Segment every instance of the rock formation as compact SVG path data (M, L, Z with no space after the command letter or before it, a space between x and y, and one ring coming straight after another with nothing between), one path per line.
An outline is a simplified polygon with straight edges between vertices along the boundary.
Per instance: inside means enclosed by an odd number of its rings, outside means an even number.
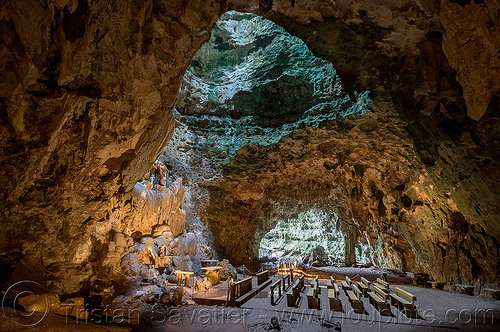
M366 241L384 264L410 270L425 270L440 280L497 284L500 231L498 227L499 191L498 187L499 135L498 121L500 61L498 31L499 4L495 1L335 1L305 0L245 1L241 0L172 2L166 1L2 1L0 12L0 46L1 170L2 197L0 251L2 281L30 278L47 284L48 290L61 294L92 290L98 292L111 282L124 278L120 263L128 241L134 242L167 228L176 235L184 232L181 181L169 187L150 173L146 181L139 184L174 133L174 117L172 112L185 70L210 33L217 19L228 10L257 13L271 20L304 41L314 54L334 65L349 95L369 89L374 102L372 111L361 117L335 121L320 128L302 128L270 146L244 146L224 168L221 176L206 185L209 192L206 220L215 234L217 252L237 264L254 255L257 241L270 226L265 219L277 213L293 215L308 205L335 204L352 237L367 234Z

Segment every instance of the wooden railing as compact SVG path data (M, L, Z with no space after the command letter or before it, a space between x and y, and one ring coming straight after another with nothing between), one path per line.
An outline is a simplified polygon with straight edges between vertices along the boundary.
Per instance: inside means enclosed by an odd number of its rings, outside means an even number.
M230 291L229 298L229 304L234 306L236 302L236 299L242 296L252 290L252 277L248 277L240 281L234 282L231 286L230 284L229 293Z
M259 285L263 283L264 282L269 279L269 270L265 270L261 272L256 274L258 282Z

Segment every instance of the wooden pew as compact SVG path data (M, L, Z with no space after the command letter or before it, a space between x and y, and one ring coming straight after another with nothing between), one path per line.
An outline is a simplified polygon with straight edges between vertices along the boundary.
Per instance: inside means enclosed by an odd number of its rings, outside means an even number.
M385 291L386 292L390 292L390 284L385 281L379 278L377 278L375 283L374 286L376 285L379 288Z
M347 296L351 305L354 310L355 313L358 313L363 314L364 312L364 308L363 303L356 295L352 290L347 290L346 293Z
M345 278L346 283L350 286L351 286L352 282L352 281L347 275Z
M287 306L290 307L296 307L297 301L297 299L294 294L293 289L289 289L286 294L287 300Z
M317 296L319 292L319 286L317 281L313 280L311 284L311 289L315 290L314 291L314 296Z
M341 281L342 288L346 293L349 290L351 290L351 285L350 287L351 281L350 279L347 275L345 278L345 281Z
M317 295L318 294L321 293L321 287L319 287L319 276L317 276L312 280L311 285L312 288L313 286L316 290Z
M265 270L261 272L256 274L257 277L258 285L262 284L264 282L269 279L269 270Z
M339 290L337 284L334 284L333 288L332 289L328 289L328 297L330 306L330 310L335 311L342 311L341 300L340 302L339 295Z
M307 293L308 307L310 309L320 309L320 300L318 296L318 283L315 279L313 282L313 286L309 289Z
M327 281L327 288L329 289L333 289L334 286L332 285L336 284L335 278L332 275L330 279L330 280Z
M304 284L305 274L303 274L299 277L298 281L299 279L299 291L302 292L304 288Z
M282 281L283 291L285 292L287 288L289 287L291 283L290 276L291 275L287 274L282 276ZM285 281L287 281L288 282L288 286L286 285Z
M357 297L361 299L361 298L363 295L362 291L361 291L356 283L352 283L351 286L351 288L354 293Z
M361 277L361 282L358 282L357 284L360 290L361 290L364 297L368 297L368 293L370 290L370 282L366 279L363 277Z
M339 293L339 288L337 283L335 283L333 288L338 296Z
M395 290L397 294L390 294L391 302L392 305L395 306L409 318L417 318L417 310L413 302L416 301L416 296L400 288L396 287Z
M383 289L382 289L376 285L374 285L373 288L374 292L376 293L385 300L388 300L389 298L389 296L387 292Z
M301 281L297 280L288 291L286 294L287 298L287 306L290 307L296 307L298 303L298 301L300 297L300 292L299 288L300 286L300 282Z
M299 300L300 296L300 282L301 281L297 280L293 283L292 287L293 293L297 301Z
M381 315L384 315L388 316L392 315L389 303L387 303L388 295L387 293L378 287L379 286L374 285L374 292L369 292L368 295L370 299L370 303L379 311Z
M276 302L274 298L274 291L277 286L278 292L278 299L280 298L282 293L281 290L281 279L278 279L270 285L270 293L271 305L276 305Z

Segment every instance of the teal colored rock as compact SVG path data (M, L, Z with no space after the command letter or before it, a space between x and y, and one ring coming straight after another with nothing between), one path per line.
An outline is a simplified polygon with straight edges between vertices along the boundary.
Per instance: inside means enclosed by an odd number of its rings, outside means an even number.
M209 41L203 45L192 61L185 74L178 98L177 109L179 113L178 120L187 126L190 131L203 138L203 144L193 147L203 153L218 150L215 158L220 163L226 163L245 144L271 144L303 125L317 126L326 121L353 114L361 114L367 111L370 102L367 91L357 95L358 99L353 102L342 90L342 84L331 63L314 56L303 41L291 35L285 30L271 21L257 15L234 12L223 14L214 27Z

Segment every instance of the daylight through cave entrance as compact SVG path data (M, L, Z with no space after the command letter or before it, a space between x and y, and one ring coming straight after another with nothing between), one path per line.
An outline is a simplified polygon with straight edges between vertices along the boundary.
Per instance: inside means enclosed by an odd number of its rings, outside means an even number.
M221 16L212 30L210 40L202 46L187 69L178 96L174 112L177 122L173 137L158 160L166 166L168 184L181 177L187 195L183 207L186 211L186 221L199 236L199 240L208 255L223 255L237 265L250 256L244 252L258 253L249 230L232 235L233 225L225 225L225 220L241 219L233 213L225 216L227 203L219 200L217 182L225 179L231 169L250 166L237 164L236 157L253 146L257 148L271 146L300 128L319 127L331 120L352 115L360 115L368 111L370 101L367 90L356 93L357 99L352 101L343 89L340 79L331 63L315 56L301 39L291 35L283 28L260 16L232 11ZM323 232L327 234L314 249L304 243L304 251L317 253L322 247L328 252L324 261L330 264L344 262L342 250L343 237L335 223L325 223ZM264 216L259 220L248 220L247 228L251 229L253 224L268 223L269 216ZM301 213L299 218L313 220L313 211ZM212 248L217 249L217 254L211 254Z
M204 44L195 56L186 71L180 88L174 113L177 122L172 139L158 160L166 166L167 185L181 178L186 194L183 207L186 211L186 221L196 234L203 250L209 257L221 256L238 265L251 256L258 259L258 245L253 241L252 228L259 224L268 224L271 217L262 211L249 211L244 218L236 214L245 210L240 208L231 211L217 186L228 179L235 178L229 174L234 170L242 168L241 174L252 171L253 166L262 169L260 162L272 165L255 156L251 158L254 165L238 162L238 157L262 149L271 148L296 131L308 127L318 128L335 119L350 116L358 116L368 111L368 106L371 102L366 91L355 92L356 99L352 101L343 89L341 81L331 63L315 56L301 39L289 34L286 30L261 16L233 11L223 14L213 27L209 41ZM247 202L242 202L242 206L251 206L254 199L251 194ZM233 219L238 220L238 227L228 222ZM335 256L330 262L344 261L339 257ZM256 215L260 215L259 220L253 219ZM276 197L277 202L283 198Z
M265 234L260 243L259 250L259 258L262 260L279 260L296 261L302 264L307 264L320 266L331 265L343 265L345 262L345 243L346 239L341 228L341 222L336 213L327 213L319 209L311 209L305 212L299 213L297 217L286 220L278 220L275 227L266 234ZM365 264L369 262L369 247L359 242L355 243L356 261L359 264Z

